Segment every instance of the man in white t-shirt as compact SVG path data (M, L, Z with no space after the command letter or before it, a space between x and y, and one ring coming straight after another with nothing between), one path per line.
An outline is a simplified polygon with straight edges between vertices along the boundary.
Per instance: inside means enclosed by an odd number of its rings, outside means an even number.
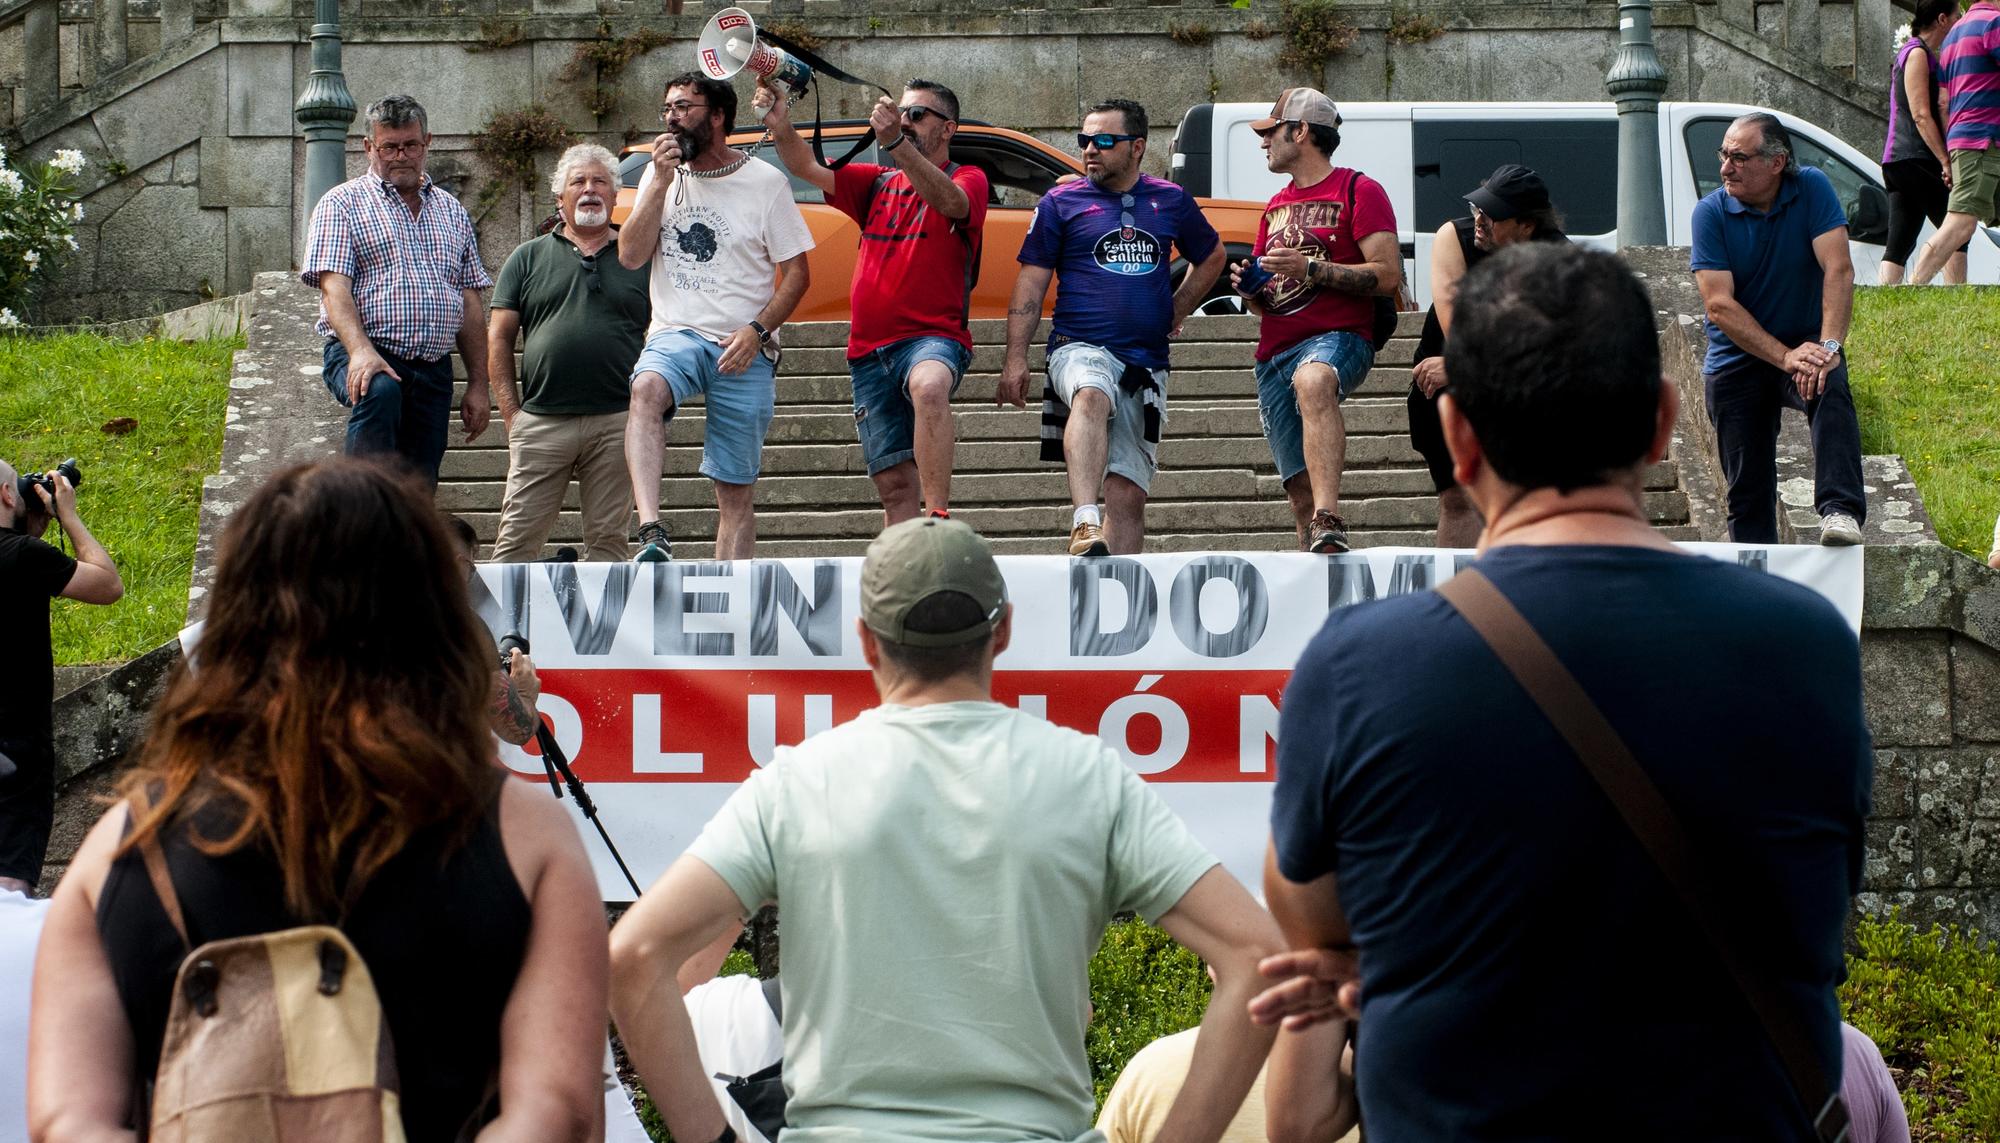
M805 255L814 244L783 172L726 145L738 102L732 85L689 72L667 83L661 115L669 129L655 140L651 161L639 182L635 207L618 235L618 260L630 270L651 264L651 319L644 348L633 370L625 447L639 517L640 562L665 561L671 554L669 535L659 521L660 480L664 466L665 424L689 398L706 394L702 473L713 480L719 513L715 551L718 559L750 558L755 544L753 493L765 434L773 417L777 329L790 315L810 281Z
M785 750L738 789L687 851L623 918L612 935L613 1012L633 1062L676 1139L694 1143L734 1139L698 1062L675 976L681 965L769 900L782 909L787 1143L1094 1139L1092 1086L1085 1051L1089 962L1112 915L1129 909L1155 921L1216 968L1217 980L1185 1083L1157 1139L1215 1141L1248 1092L1273 1039L1247 1019L1259 959L1280 940L1272 920L1146 784L1100 741L992 700L993 660L1009 645L1012 610L988 544L962 522L931 517L895 524L871 543L861 574L859 641L883 705Z

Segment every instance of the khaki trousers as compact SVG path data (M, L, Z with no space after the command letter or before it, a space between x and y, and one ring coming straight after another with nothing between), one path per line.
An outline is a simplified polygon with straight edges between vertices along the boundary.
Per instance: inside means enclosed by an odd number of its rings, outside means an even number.
M498 563L538 561L557 520L572 474L579 484L586 560L623 561L630 557L628 541L633 508L632 491L624 454L625 411L595 415L537 415L522 409L517 413L509 436L509 468L498 532L491 558Z

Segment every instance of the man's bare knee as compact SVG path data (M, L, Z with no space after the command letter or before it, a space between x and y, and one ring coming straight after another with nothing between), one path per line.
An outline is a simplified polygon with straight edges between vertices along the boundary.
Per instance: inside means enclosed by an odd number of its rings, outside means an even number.
M664 378L659 374L645 371L632 380L630 388L630 407L636 412L660 416L673 408L671 391Z
M1293 383L1295 394L1302 411L1309 409L1320 410L1338 406L1340 396L1338 372L1331 366L1315 362L1300 367L1294 374Z
M951 377L949 371L934 362L923 362L913 369L908 381L908 395L913 407L924 410L945 408L949 406L951 394ZM937 366L926 370L925 366Z
M1111 403L1109 395L1100 389L1092 388L1082 388L1077 391L1071 403L1071 416L1101 420L1108 419L1111 414Z

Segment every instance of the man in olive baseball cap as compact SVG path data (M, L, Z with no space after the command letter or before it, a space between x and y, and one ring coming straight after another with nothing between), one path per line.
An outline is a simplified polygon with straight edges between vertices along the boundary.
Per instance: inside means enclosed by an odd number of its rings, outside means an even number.
M781 908L787 952L783 991L787 1141L1096 1138L1086 1036L1089 961L1115 913L1145 915L1215 968L1216 982L1185 1085L1174 1099L1161 1137L1214 1143L1242 1104L1273 1039L1248 1019L1260 958L1283 947L1276 925L1144 780L1106 743L994 698L991 669L1012 635L1012 604L988 543L962 522L926 516L890 526L870 545L861 569L859 639L882 703L776 754L740 787L664 876L621 920L612 936L613 1012L632 1059L678 1140L730 1138L699 1058L675 974L767 901Z
M873 637L903 647L928 648L958 647L990 636L1005 626L1009 611L1005 584L987 541L964 523L944 518L930 517L899 523L884 530L868 547L861 572L861 622Z

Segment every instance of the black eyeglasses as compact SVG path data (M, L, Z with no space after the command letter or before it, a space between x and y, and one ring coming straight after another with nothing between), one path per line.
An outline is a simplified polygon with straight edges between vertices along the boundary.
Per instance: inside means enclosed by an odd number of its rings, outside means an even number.
M670 121L677 116L683 116L692 109L709 107L706 103L699 103L683 100L662 105L660 113L663 121Z
M914 105L906 107L899 108L899 114L910 121L913 125L920 124L930 117L935 117L943 121L950 122L950 117L939 111L924 106Z
M1100 151L1109 151L1122 142L1140 139L1143 136L1132 134L1119 134L1107 132L1100 132L1092 134L1078 133L1076 137L1079 152L1094 145Z
M1281 120L1266 129L1253 129L1253 133L1261 139L1266 139L1280 129L1294 125L1298 121Z

